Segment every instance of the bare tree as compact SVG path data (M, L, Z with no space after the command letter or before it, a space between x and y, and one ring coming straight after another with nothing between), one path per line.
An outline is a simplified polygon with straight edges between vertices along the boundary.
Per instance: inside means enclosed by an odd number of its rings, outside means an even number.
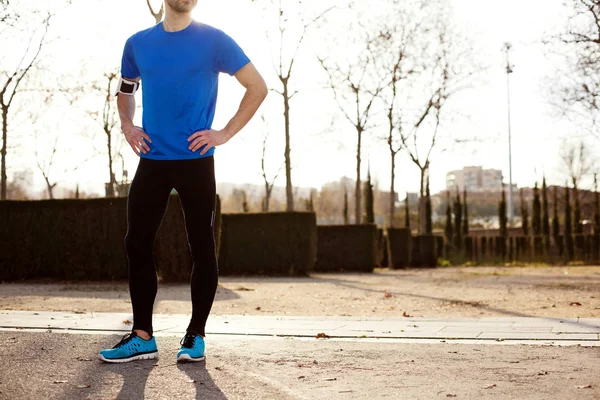
M148 7L150 12L155 19L156 24L157 24L162 21L164 14L164 2L161 0L161 4L160 8L158 12L155 12L150 0L146 0L147 4Z
M101 124L106 140L106 144L105 151L98 151L107 155L108 172L109 174L106 189L106 195L110 197L115 196L119 193L119 187L115 171L115 161L121 158L122 172L122 176L127 173L124 169L124 160L121 152L122 150L123 139L122 135L115 135L115 129L119 122L117 106L114 97L115 89L114 87L118 81L118 74L115 70L104 74L104 80L92 84L92 90L100 96L98 97L103 99L103 105L102 112L95 110L87 112L91 117Z
M269 19L269 14L275 12L277 20L277 29L276 38L271 37L268 27L265 31L268 42L279 43L278 50L272 53L273 68L281 84L281 88L271 88L271 90L279 94L283 101L284 126L286 143L284 152L286 175L286 211L294 211L294 197L291 173L292 167L291 159L290 124L290 114L291 100L299 91L290 89L290 83L294 65L298 56L298 52L311 27L324 17L324 15L335 7L324 8L312 17L306 17L307 13L303 10L298 11L293 8L301 8L304 3L287 0L251 0L255 2L262 3L265 7L263 11ZM291 53L287 49L293 49Z
M0 70L0 105L2 117L2 147L0 150L1 163L0 168L0 200L5 200L7 197L7 173L6 162L8 139L8 129L9 111L24 79L36 64L39 60L42 49L47 42L46 39L48 33L51 16L48 13L41 23L41 27L32 32L19 60L14 67L8 66L9 70L2 68ZM0 23L9 23L9 17L3 17L10 12L8 0L2 2L2 14L3 18Z
M433 152L440 140L439 136L443 110L451 97L468 87L469 81L478 69L477 65L472 56L470 47L459 36L454 33L448 23L447 10L438 2L424 2L416 1L407 3L393 1L395 12L389 14L392 22L384 29L380 31L377 39L383 52L382 63L388 76L388 87L384 96L387 107L389 129L388 146L393 160L397 152L404 149L411 160L420 170L419 233L425 233L426 229L425 206L426 196L426 178L429 171ZM398 17L406 23L397 24ZM390 203L390 215L394 214ZM407 4L414 8L406 8ZM394 139L396 131L398 139Z
M565 140L561 148L561 152L560 156L563 163L564 172L572 182L574 188L578 189L582 179L584 178L592 172L595 166L595 161L592 157L588 148L583 141L582 141L577 144L570 143Z
M333 92L336 103L347 121L351 123L355 129L357 137L356 156L355 209L355 224L361 223L362 209L362 200L361 172L363 135L368 128L373 105L383 87L374 75L374 53L372 49L373 39L368 31L361 25L358 45L363 48L357 57L349 57L346 61L329 59L319 56L318 60L328 77L328 83Z
M389 227L393 225L396 207L395 195L396 163L396 157L403 147L401 137L408 121L405 108L413 102L415 79L424 68L419 66L419 59L421 55L422 47L426 45L418 29L421 25L412 9L415 4L408 2L399 3L393 2L392 7L386 10L391 20L382 19L382 24L375 39L373 47L377 69L383 77L385 84L384 90L380 91L380 96L384 103L387 121L387 135L384 139L388 147L391 161L390 176L391 176L388 221Z
M261 169L265 187L265 194L262 205L262 212L269 212L270 200L271 196L273 187L275 182L278 177L281 170L281 166L279 169L273 176L272 178L268 178L266 164L265 166L266 158L266 151L269 134L266 133L263 140L262 152L261 161Z
M558 70L555 78L550 87L551 102L563 115L568 117L581 127L586 129L600 139L600 5L600 1L594 0L567 0L572 8L572 12L567 21L565 32L547 41L548 48L565 62L566 68Z
M53 141L50 146L45 146L48 154L40 155L39 148L39 143L40 141L39 134L36 130L35 139L35 157L37 166L44 178L49 198L54 199L53 191L57 184L56 182L53 183L50 176L54 160L58 148L59 134L57 130Z

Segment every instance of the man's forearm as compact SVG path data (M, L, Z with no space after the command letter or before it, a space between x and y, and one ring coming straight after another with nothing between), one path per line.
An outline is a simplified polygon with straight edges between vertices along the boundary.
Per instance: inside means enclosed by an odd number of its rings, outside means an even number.
M268 92L265 85L256 84L248 86L240 104L239 109L223 130L226 132L229 138L233 137L236 134L250 121L266 97Z
M122 95L117 96L117 102L118 110L121 122L121 127L133 125L133 120L135 112L135 107L136 105L134 96L126 95Z

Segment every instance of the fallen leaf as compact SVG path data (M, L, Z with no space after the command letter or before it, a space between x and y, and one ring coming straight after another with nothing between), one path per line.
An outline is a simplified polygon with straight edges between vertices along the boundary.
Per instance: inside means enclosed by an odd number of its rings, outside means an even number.
M584 386L578 386L575 388L580 389L588 389L592 388L592 385L586 385Z
M77 385L76 387L79 389L89 388L92 386L90 385Z
M316 336L316 338L329 338L330 336L324 333L318 333Z
M457 395L455 394L447 394L446 397L457 397Z
M261 310L261 308L262 307L258 306L254 309L257 310Z
M86 312L84 311L73 311L73 313L79 314L83 314Z
M483 388L485 389L489 389L493 388L497 386L496 384L493 384L489 385Z
M402 315L404 317L412 317L412 315L409 315L405 310Z
M78 357L77 360L80 361L92 361L92 359L88 358Z
M347 391L339 391L339 393L351 393L354 391L350 390L345 390Z
M215 366L215 369L221 371L222 369L222 368L217 366L216 368Z
M313 364L318 364L317 360L313 360Z
M243 287L237 287L239 288L233 290L237 291L255 291L255 289Z
M548 375L548 371L541 371L543 372L538 372L537 376L538 375Z
M328 378L324 379L324 381L335 381L338 379L336 378Z
M580 306L583 305L579 302L571 302L570 305L573 306Z
M298 379L303 379L306 377L304 376L298 376Z
M67 380L56 380L52 382L55 384L66 383L67 383Z
M125 320L123 321L122 322L122 323L127 325L132 324L132 321L130 320Z
M386 291L384 294L385 299L386 298L390 298L394 296L389 292Z

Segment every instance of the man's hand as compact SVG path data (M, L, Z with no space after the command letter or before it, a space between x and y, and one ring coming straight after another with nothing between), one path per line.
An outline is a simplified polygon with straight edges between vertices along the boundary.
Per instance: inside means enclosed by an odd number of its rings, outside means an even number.
M205 130L196 132L188 138L188 142L190 142L189 148L193 153L204 146L205 146L200 154L203 155L207 152L212 148L223 144L227 142L231 137L229 133L224 130L214 130Z
M146 140L151 143L152 142L149 136L145 133L141 127L137 127L132 124L130 125L122 126L122 130L128 143L137 155L140 156L140 152L144 154L150 151L148 144L144 141Z

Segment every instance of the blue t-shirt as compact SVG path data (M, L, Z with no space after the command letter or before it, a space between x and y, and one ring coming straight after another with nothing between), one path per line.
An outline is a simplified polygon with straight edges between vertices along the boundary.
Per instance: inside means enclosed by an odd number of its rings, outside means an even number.
M232 38L220 30L208 25L194 21L186 28L177 32L166 32L161 23L137 33L127 40L122 58L121 73L122 77L133 79L141 76L143 111L143 128L153 142L149 144L150 151L140 156L152 159L194 159L213 155L214 148L210 149L204 156L199 155L202 149L192 152L189 148L188 137L195 132L211 128L215 112L218 89L218 78L220 71L232 75L251 61Z

